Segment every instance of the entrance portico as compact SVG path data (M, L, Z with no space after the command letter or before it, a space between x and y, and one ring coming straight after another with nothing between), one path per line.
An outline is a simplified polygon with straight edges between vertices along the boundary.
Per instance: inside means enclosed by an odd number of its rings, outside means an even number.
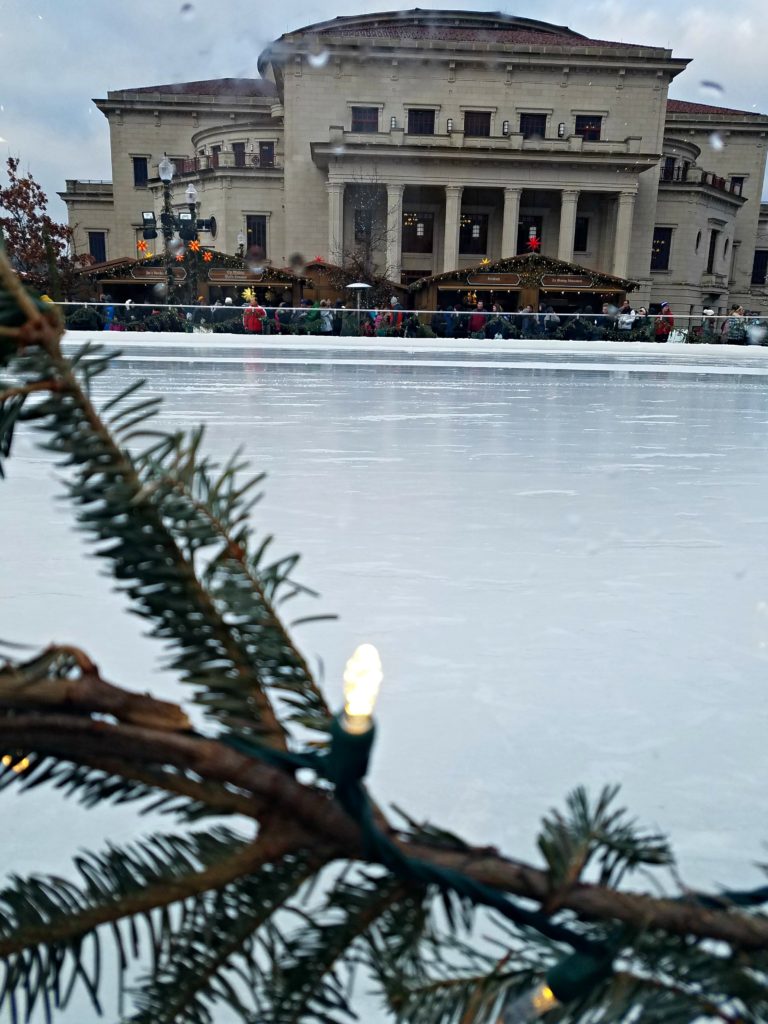
M623 278L628 272L636 188L607 189L585 184L581 187L540 187L524 182L502 185L468 182L416 184L405 180L369 181L360 178L328 182L329 254L339 264L364 247L372 265L392 280L409 281L470 266L484 259L492 261L528 252L529 239L535 235L537 248L543 255Z

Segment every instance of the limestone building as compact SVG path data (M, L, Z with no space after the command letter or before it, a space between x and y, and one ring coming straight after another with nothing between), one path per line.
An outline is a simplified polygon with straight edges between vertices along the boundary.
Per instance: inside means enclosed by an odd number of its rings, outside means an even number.
M338 263L361 253L379 272L403 283L526 251L533 235L544 254L637 282L634 304L666 300L681 314L738 302L753 310L767 306L765 290L768 217L760 217L768 116L667 99L670 82L689 64L665 48L590 39L565 27L494 13L415 10L339 18L286 33L259 56L260 79L227 79L115 91L95 101L110 123L113 182L68 181L63 193L79 249L102 261L135 256L144 211L162 209L158 162L166 152L177 166L172 188L174 206L186 210L185 189L191 181L198 191L198 216L214 222L200 242L234 255L242 245L276 268L288 265L293 253Z

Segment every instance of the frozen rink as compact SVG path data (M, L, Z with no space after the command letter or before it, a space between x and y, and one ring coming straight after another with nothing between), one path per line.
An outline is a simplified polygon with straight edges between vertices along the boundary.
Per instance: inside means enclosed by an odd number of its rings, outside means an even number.
M301 551L300 578L323 596L295 607L293 615L338 611L341 620L305 626L297 636L314 665L322 658L328 693L339 696L342 665L358 641L379 645L385 669L371 782L377 798L518 857L535 858L535 830L541 815L580 782L595 792L606 782L621 782L623 798L640 819L671 833L683 876L690 884L747 886L763 877L753 865L766 859L766 671L768 667L768 349L575 343L442 346L291 339L255 347L242 338L126 337L113 339L127 350L97 387L100 399L109 397L136 376L146 376L150 392L166 395L163 424L188 428L207 421L210 448L223 457L242 444L255 467L269 472L257 525L276 536L280 552ZM42 645L53 639L82 645L112 681L138 689L177 692L157 668L159 647L141 637L142 625L124 606L72 530L72 509L58 500L52 460L22 432L0 491L3 570L0 580L0 637ZM1 796L6 870L61 870L63 852L136 833L132 808L86 813L53 792Z

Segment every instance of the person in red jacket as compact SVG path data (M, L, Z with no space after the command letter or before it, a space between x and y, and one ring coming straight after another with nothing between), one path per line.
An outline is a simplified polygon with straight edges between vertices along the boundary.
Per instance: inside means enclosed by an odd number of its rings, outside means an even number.
M487 322L487 314L484 307L484 302L478 299L475 310L469 316L468 328L470 335L479 334L485 334L485 330Z
M260 304L256 296L253 294L249 300L249 304L244 311L243 316L243 322L246 332L250 333L259 334L263 333L263 322L266 316L266 310Z
M675 322L668 302L662 302L660 305L660 315L656 317L654 331L656 342L667 342L668 338L674 327Z

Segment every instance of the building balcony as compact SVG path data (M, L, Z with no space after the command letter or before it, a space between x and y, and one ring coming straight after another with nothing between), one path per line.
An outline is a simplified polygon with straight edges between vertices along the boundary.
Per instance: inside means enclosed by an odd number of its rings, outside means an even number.
M234 169L257 172L283 170L282 162L277 157L266 158L258 153L235 153L228 151L202 156L193 156L176 159L176 174L180 175L189 174L196 174L206 171L227 170Z
M662 167L660 173L660 184L667 185L680 185L690 187L707 187L743 199L743 183L739 181L732 181L701 169L682 165L671 168Z
M398 157L408 154L418 158L477 159L480 154L487 158L502 159L513 157L535 162L545 158L565 161L573 158L573 154L580 153L585 163L592 161L601 162L633 155L633 165L643 170L652 167L658 160L658 155L641 151L642 137L628 137L622 140L587 140L578 134L565 137L526 137L520 133L497 134L485 136L467 135L461 130L430 134L409 133L404 128L392 127L388 131L370 132L354 132L337 125L330 125L327 141L316 141L311 143L313 158L318 165L326 166L332 157L365 154Z

